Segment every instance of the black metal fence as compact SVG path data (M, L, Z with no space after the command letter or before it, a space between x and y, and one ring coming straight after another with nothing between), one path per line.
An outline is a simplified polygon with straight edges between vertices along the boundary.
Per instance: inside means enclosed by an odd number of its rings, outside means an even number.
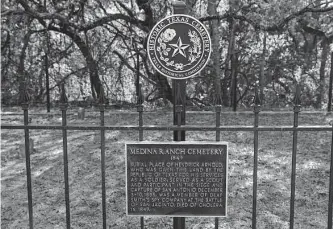
M252 217L252 228L256 228L257 222L257 190L258 148L258 136L259 132L276 131L290 131L293 133L291 182L290 211L290 229L294 228L294 213L296 174L296 158L297 152L298 132L303 131L327 131L332 132L330 168L328 212L327 228L332 229L333 184L333 126L299 126L298 118L301 108L299 90L297 88L295 98L293 115L294 117L293 126L259 126L260 101L257 92L254 101L253 108L253 126L221 126L221 105L217 105L215 111L216 115L215 126L181 125L181 109L176 109L176 117L178 125L162 126L144 126L143 121L143 106L138 104L137 109L139 120L138 125L128 126L105 125L104 118L105 107L103 101L100 101L100 126L87 125L83 126L67 125L67 101L65 97L62 98L62 102L60 107L62 114L62 125L33 125L29 124L29 116L28 112L29 108L28 101L22 104L24 120L24 125L18 125L2 124L1 129L24 129L25 141L26 166L27 184L29 222L29 229L34 228L34 224L32 196L30 159L29 134L29 130L62 130L63 147L64 173L65 201L66 205L66 221L67 229L71 229L70 202L69 193L67 135L67 130L99 130L101 135L100 147L101 157L101 179L102 199L103 229L107 229L105 173L105 131L124 130L134 130L139 132L139 141L143 141L143 135L144 131L173 131L178 132L178 138L185 131L212 131L216 133L216 141L220 141L220 137L221 131L244 131L253 132L254 140L253 194ZM215 217L215 228L219 227L219 219ZM141 228L144 228L144 218L140 218Z

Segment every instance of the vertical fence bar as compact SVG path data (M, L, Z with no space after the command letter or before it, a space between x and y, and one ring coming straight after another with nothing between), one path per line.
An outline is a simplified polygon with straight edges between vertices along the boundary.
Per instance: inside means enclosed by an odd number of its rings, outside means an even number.
M29 121L28 114L28 110L29 106L28 102L22 104L22 108L24 112L24 122L25 130L24 128L25 138L25 149L26 169L27 183L28 203L29 223L29 228L32 229L33 229L33 214L32 195L32 187L31 174L30 159L29 130L28 125Z
M140 228L143 229L144 229L144 217L140 217Z
M139 114L139 141L143 141L143 128L142 130L143 124L143 104L142 106L143 101L143 97L141 87L141 83L140 85L138 80L138 90L137 107L137 111ZM140 228L143 229L144 229L144 217L140 217Z
M143 141L143 128L142 130L143 122L143 105L141 104L139 104L137 108L137 110L139 113L139 128L140 126L139 131L139 141ZM144 229L144 217L140 217L140 221L141 229Z
M258 157L258 131L256 128L254 131L254 159L253 178L253 200L252 219L252 228L255 229L256 227L257 206L257 177ZM258 93L258 89L256 86L255 90L254 107L254 127L257 128L258 126L259 121L260 103L261 105L260 97Z
M182 122L181 117L182 109L182 105L176 105L176 110L177 122L177 126L180 127L181 125L181 120ZM180 129L177 134L177 138L176 141L182 141L181 135L182 131Z
M68 168L68 160L67 139L67 132L66 128L67 124L67 114L66 116L68 106L67 99L65 92L65 87L63 83L61 86L61 96L60 100L61 102L60 107L62 114L62 122L63 130L62 128L63 146L63 150L64 170L65 192L66 213L66 225L67 229L70 229L70 208L69 189Z
M139 141L143 141L143 128L142 130L143 124L143 107L142 103L145 101L143 101L142 86L143 85L139 84L139 91L138 100L137 111L139 114Z
M183 217L174 217L173 224L173 228L176 229L185 229L185 218ZM182 116L183 106L181 105L175 105L175 108L177 120L177 126L180 127L182 123ZM177 135L177 139L174 140L178 141L182 141L182 131L178 131Z
M332 211L333 205L333 122L331 123L332 127L332 133L331 150L330 168L330 174L329 189L328 214L328 229L332 229L332 220L333 214L332 216L333 209Z
M216 127L220 127L221 123L221 117L220 119L221 114L221 110L222 106L220 105L216 105L215 109L216 111ZM216 140L217 142L220 141L220 130L216 130Z
M139 112L138 110L139 114L139 127L144 127L143 126L143 105L139 105L138 108ZM139 141L143 141L143 129L141 128L139 130Z
M291 183L291 187L290 208L290 229L294 229L294 208L295 196L296 176L296 162L297 146L297 142L298 134L297 130L293 130L293 136L292 157L292 162ZM301 106L300 105L300 90L299 85L296 85L296 90L294 102L294 120L293 127L298 127L298 117L300 110Z
M103 225L103 229L105 229L107 228L106 219L106 194L105 175L105 130L103 129L101 129L101 172L102 192L102 205ZM105 124L105 108L104 93L101 93L100 98L100 124L102 128Z
M216 114L216 127L220 127L221 122L220 118L221 114L221 107L222 107L219 103L218 106L217 104L215 108ZM216 141L219 142L220 140L220 130L216 130ZM219 225L219 218L217 217L215 217L215 229L218 229Z
M174 105L174 125L181 126L181 125L185 125L186 111L186 81L184 80L173 80ZM173 217L173 229L181 229L185 228L185 217ZM185 141L185 131L174 131L174 141Z

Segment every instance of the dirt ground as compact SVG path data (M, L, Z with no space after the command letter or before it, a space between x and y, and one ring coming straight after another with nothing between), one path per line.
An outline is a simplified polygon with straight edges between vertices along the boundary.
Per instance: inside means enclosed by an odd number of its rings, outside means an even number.
M312 228L327 228L328 194L332 132L300 132L298 143L295 212L295 228L303 229ZM259 138L258 191L257 214L257 228L289 228L289 218L292 136L292 132L260 132ZM35 228L66 228L62 139L62 130L30 130L30 136L34 142L34 151L31 157L34 222ZM101 175L100 149L98 131L68 131L68 148L71 224L72 228L102 228ZM253 142L253 132L221 132L221 140L229 143L228 217L219 219L220 228L251 228L252 206ZM25 159L21 154L24 144L24 131L1 129L1 228L28 228L28 213ZM107 224L109 228L139 228L140 217L126 216L125 189L125 161L124 142L138 140L138 131L106 131L106 190ZM138 125L138 116L135 111L105 111L105 125ZM61 115L59 111L48 113L37 109L31 109L31 123L40 125L61 124ZM293 119L292 113L261 113L259 119L260 125L292 125ZM253 125L253 113L221 113L221 125ZM157 111L144 113L144 125L171 125L173 120L171 112ZM185 118L188 125L214 125L216 115L212 112L189 112ZM69 125L99 124L99 111L89 110L84 120L78 120L76 110L69 110L68 121ZM327 117L322 113L300 113L299 125L328 125ZM23 118L21 109L2 110L1 120L3 124L23 124ZM172 217L145 217L145 228L172 228ZM214 228L214 218L186 218L186 228ZM144 140L153 141L171 141L173 136L171 131L144 131ZM215 132L193 132L187 131L186 140L205 141L215 141Z

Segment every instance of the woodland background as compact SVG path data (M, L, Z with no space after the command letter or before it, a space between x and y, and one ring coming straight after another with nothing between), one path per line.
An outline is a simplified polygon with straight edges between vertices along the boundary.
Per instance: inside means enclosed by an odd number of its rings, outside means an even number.
M20 103L27 91L31 101L36 104L45 103L47 88L46 76L49 75L51 102L59 101L62 84L65 88L70 103L89 103L97 100L102 94L110 104L129 103L134 105L140 96L143 101L159 106L173 102L172 87L171 81L154 70L149 62L145 48L149 32L157 21L172 13L172 2L167 0L65 0L2 0L1 5L1 89L2 105L12 105ZM221 103L226 107L249 107L253 98L255 86L258 86L263 104L270 107L285 107L291 105L296 83L301 87L302 106L320 109L331 109L333 66L333 1L312 0L239 0L185 0L188 14L197 18L205 24L211 34L213 49L210 63L199 75L187 81L187 104L202 107ZM137 76L140 78L142 96L136 91Z
M172 82L154 70L149 62L145 48L148 34L157 21L173 12L171 0L1 0L1 122L6 124L23 125L21 109L15 106L28 98L34 106L28 120L33 125L61 125L64 120L59 112L45 115L43 107L47 99L47 75L49 79L52 106L63 99L62 94L66 92L70 106L86 106L105 98L110 105L135 105L138 101L153 107L170 105L173 101ZM205 24L211 34L213 49L210 62L199 75L186 81L188 106L208 108L213 105L221 103L225 109L245 109L250 108L257 86L264 108L292 107L296 84L300 85L302 107L309 107L311 111L301 113L299 123L303 125L322 125L330 122L322 111L316 112L311 109L331 109L333 69L333 1L281 0L185 0L188 14L197 18ZM304 131L298 134L297 171L295 205L295 228L326 228L331 148L331 131L308 132ZM258 166L258 228L289 228L289 205L291 189L292 153L292 133L285 131L259 133ZM62 145L64 136L61 130L30 130L31 156L34 221L37 228L65 228L64 166ZM100 131L84 130L68 130L68 160L72 228L100 228L102 224L100 166L101 160ZM228 165L228 217L220 221L220 226L227 228L250 228L252 223L253 163L253 134L249 132L221 131L221 139L228 142L230 155ZM25 142L21 130L3 129L1 133L1 228L25 228L28 224ZM138 132L133 130L119 131L105 131L106 196L107 224L113 228L137 228L140 218L126 216L126 194L124 143L140 138ZM108 125L133 126L139 123L137 112L106 110L105 121ZM293 125L293 112L261 112L260 125ZM253 112L224 112L220 125L253 125ZM165 126L174 121L173 114L162 109L155 112L146 112L141 123ZM213 112L187 112L186 125L212 126L216 124ZM84 120L72 112L67 113L66 120L72 125L95 125L100 122L98 112L88 112ZM186 139L192 141L215 141L217 133L206 131L187 131ZM144 131L144 139L148 141L171 141L174 135L168 131ZM214 228L214 219L201 218L185 219L190 228ZM171 218L145 218L146 226L152 228L170 228L172 224ZM138 87L137 75L142 86Z

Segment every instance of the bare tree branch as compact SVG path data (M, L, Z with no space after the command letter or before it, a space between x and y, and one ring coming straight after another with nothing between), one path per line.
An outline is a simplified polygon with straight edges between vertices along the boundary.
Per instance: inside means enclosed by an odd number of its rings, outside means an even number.
M120 1L119 0L115 1L126 11L129 16L134 18L135 17L131 9L130 9Z
M39 12L31 8L26 1L22 0L17 0L20 4L25 10L27 14L34 18L40 19L43 20L47 19L52 20L58 20L64 25L70 26L76 29L79 29L77 25L73 23L72 23L66 18L59 14L53 13L43 12Z
M10 14L18 13L22 14L23 13L27 14L34 18L36 18L40 20L46 20L44 19L53 20L59 20L59 22L63 25L69 26L78 31L87 31L106 24L112 21L121 20L125 20L125 21L137 26L144 31L148 32L148 28L144 26L145 22L135 18L135 17L128 16L123 14L110 14L104 17L100 18L95 21L88 24L82 26L78 26L77 24L71 22L65 17L57 13L40 12L31 8L25 0L17 0L19 4L23 7L25 11L20 10L16 11L14 11L2 12L3 16ZM124 4L120 4L121 6Z
M4 17L12 15L22 15L26 13L24 10L3 10L5 11L1 11L1 17Z
M279 31L283 29L288 23L290 21L296 18L296 17L304 15L305 13L312 12L312 13L319 12L323 13L324 12L328 12L333 11L333 5L332 7L320 8L311 8L307 6L307 7L304 8L288 16L281 21L276 24L268 26L260 25L262 24L258 23L243 15L232 14L226 13L222 15L216 15L204 17L198 20L203 21L217 20L221 20L229 18L232 18L248 22L250 24L256 29L257 29L270 32Z
M144 22L135 18L133 18L123 14L112 14L107 16L106 16L99 19L91 23L84 26L79 29L81 31L87 31L95 28L99 26L102 26L112 21L121 20L123 20L137 26L141 29L146 32L148 32L148 28L144 26L143 27Z
M120 59L128 68L134 72L136 71L126 60L119 52L115 50L115 51L112 52L117 55ZM140 76L147 80L150 83L156 86L157 86L157 83L148 78L143 74L140 72L139 71Z
M49 89L52 90L57 87L59 86L72 75L76 75L81 72L82 75L87 69L88 68L84 67L79 69L78 69L69 73L65 76L52 87Z

